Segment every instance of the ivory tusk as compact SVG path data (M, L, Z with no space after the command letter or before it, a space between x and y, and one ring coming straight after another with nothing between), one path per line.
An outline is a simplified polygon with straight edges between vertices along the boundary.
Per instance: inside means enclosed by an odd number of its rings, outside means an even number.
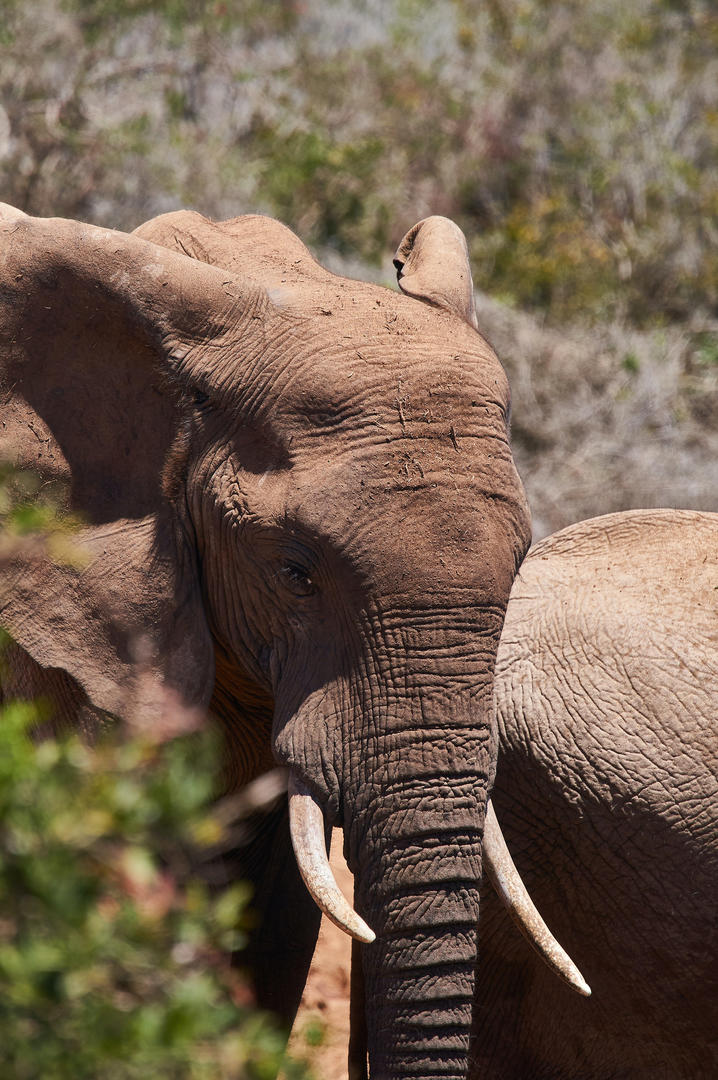
M373 942L376 935L353 909L339 889L332 873L326 853L323 811L311 792L292 771L288 784L290 833L297 862L301 875L313 899L322 912L341 929L357 940L367 943Z
M580 994L587 996L591 995L591 990L573 961L552 935L528 894L510 854L494 811L491 801L488 801L483 840L483 863L490 881L502 902L528 941L555 972Z

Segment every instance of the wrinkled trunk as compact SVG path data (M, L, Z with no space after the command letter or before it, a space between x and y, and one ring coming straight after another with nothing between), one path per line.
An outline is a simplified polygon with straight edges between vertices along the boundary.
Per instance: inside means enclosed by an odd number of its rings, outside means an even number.
M277 717L276 753L310 789L328 815L343 824L347 859L355 878L355 906L377 936L372 944L362 946L370 1075L375 1080L466 1077L477 948L482 839L488 789L495 765L496 738L491 709L493 667L503 616L503 606L479 607L472 590L457 588L444 594L451 604L385 603L360 621L352 652L320 679L299 705L285 699Z
M479 632L473 619L467 627L455 613L451 630L445 622L410 633L402 627L403 653L373 650L374 670L388 672L381 681L367 677L360 745L350 750L349 768L344 771L343 806L347 854L355 877L355 907L378 935L374 944L361 946L366 995L369 1060L372 1080L427 1077L462 1077L466 1075L476 959L482 834L488 785L496 754L489 713L495 618Z
M368 810L369 820L355 865L357 881L355 904L377 935L377 942L363 947L369 1054L373 1079L430 1076L464 1077L466 1072L476 954L484 783L467 779L453 784L443 775L414 777L409 764L403 776L398 771L393 784L387 786L384 799L401 798L401 803L387 813L383 798Z

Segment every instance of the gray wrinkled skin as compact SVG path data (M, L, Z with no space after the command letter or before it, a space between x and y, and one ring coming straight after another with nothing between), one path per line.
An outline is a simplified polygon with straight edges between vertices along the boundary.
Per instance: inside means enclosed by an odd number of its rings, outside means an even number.
M88 564L81 570L27 557L0 598L0 619L15 638L3 692L49 698L54 726L96 726L107 713L154 725L176 707L209 708L226 735L225 786L237 789L278 762L290 767L322 806L327 823L341 824L356 883L356 907L378 936L362 953L367 985L369 1054L374 1080L466 1076L472 1010L484 814L497 751L491 706L494 661L510 587L530 539L530 519L508 441L509 390L497 357L475 328L466 242L455 224L434 216L411 230L398 261L407 295L336 276L323 269L288 228L256 215L216 224L188 211L163 215L129 235L58 219L34 219L0 207L0 454L35 469L82 518ZM243 961L252 970L258 1001L292 1023L318 932L319 914L299 877L290 844L285 801L216 872L252 881L257 922ZM137 685L138 651L147 670Z
M489 1080L705 1080L718 1076L718 604L718 514L651 510L611 515L578 524L541 543L527 558L513 588L497 662L496 693L500 747L494 804L512 854L535 903L592 986L591 999L581 999L557 980L525 943L489 891L482 898L474 1077Z

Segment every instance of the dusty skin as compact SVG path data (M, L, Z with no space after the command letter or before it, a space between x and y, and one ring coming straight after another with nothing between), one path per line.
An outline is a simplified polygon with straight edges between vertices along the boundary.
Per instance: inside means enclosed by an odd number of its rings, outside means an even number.
M454 222L432 216L410 229L395 256L400 292L337 276L320 267L297 237L276 221L253 215L218 224L186 211L161 216L129 235L63 219L34 218L0 207L0 453L34 470L86 524L81 536L90 560L82 572L35 560L17 568L0 614L16 642L3 692L48 698L56 725L92 728L112 714L154 724L168 694L182 705L210 709L226 733L225 775L231 791L279 763L290 768L303 820L316 822L305 852L318 852L326 821L342 826L356 886L356 909L377 939L363 951L369 1055L376 1080L434 1074L464 1080L468 1064L484 815L496 750L491 704L494 662L509 590L530 538L529 515L508 439L509 391L500 362L477 329L466 240ZM302 883L312 876L293 857L287 803L283 801L241 851L223 853L212 880L250 879L259 916L244 956L259 1003L292 1024L319 929L319 911ZM148 676L137 693L138 643ZM436 967L436 952L452 962Z
M479 928L482 979L478 988L477 1080L709 1080L718 1076L718 1003L715 898L718 893L718 784L715 717L718 691L718 514L656 509L611 515L579 523L543 541L529 555L513 588L498 656L495 689L499 723L499 767L492 800L521 873L552 929L580 964L594 990L588 1001L568 990L529 948L486 887ZM328 1023L327 1041L311 1059L321 1080L346 1080L349 950L330 927L323 929L298 1027L317 1014ZM340 875L340 847L331 854ZM341 878L348 896L352 881Z
M479 932L482 977L477 982L473 1080L714 1080L718 1075L718 945L716 917L718 877L718 514L685 509L632 510L579 522L539 543L527 558L513 587L497 660L495 688L499 734L498 771L491 798L512 855L542 915L592 985L592 997L580 999L555 978L510 925L489 889L482 898Z

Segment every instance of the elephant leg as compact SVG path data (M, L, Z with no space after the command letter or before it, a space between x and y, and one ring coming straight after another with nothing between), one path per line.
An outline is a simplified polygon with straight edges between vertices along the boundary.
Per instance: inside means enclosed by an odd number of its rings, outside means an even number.
M236 853L239 874L254 887L251 905L252 925L248 945L235 958L238 964L249 969L258 1006L277 1015L289 1031L298 1009L318 936L321 915L300 877L290 839L287 801L285 796L273 810L250 821L252 839Z
M368 1080L367 1033L365 1002L365 991L361 953L362 945L358 941L352 940L350 992L350 1026L348 1060L348 1080Z

